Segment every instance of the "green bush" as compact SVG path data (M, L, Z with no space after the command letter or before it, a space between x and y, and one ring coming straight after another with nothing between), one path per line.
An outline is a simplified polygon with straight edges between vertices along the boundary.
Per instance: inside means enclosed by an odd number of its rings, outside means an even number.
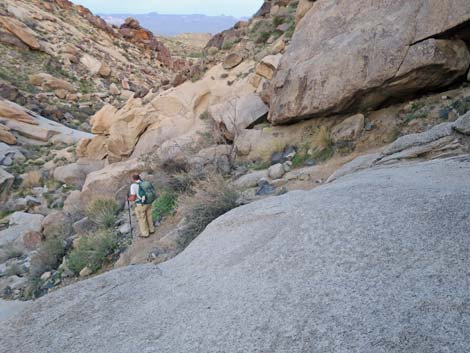
M229 50L233 48L233 47L236 43L233 41L228 40L230 41L225 41L223 44L222 49L225 50Z
M177 198L176 194L170 191L164 191L154 202L152 206L152 214L154 220L160 220L164 217L170 214L175 210L177 203Z
M296 168L303 166L307 160L311 158L311 157L308 153L308 149L306 148L300 148L295 155L292 160L292 165L295 169Z
M277 16L273 18L273 25L276 27L284 23L285 23L285 18L281 16Z
M101 268L108 260L108 256L113 254L116 249L118 248L119 244L117 235L113 232L109 230L101 230L94 234L89 234L80 238L77 245L68 255L67 262L69 269L78 275L83 268L88 267L93 272L95 272Z
M184 244L180 244L185 246L195 238L214 220L237 206L237 201L239 197L239 190L233 185L229 183L220 175L215 174L208 176L208 178L195 184L193 193L184 197L181 203L181 211L185 221L184 228L180 231L183 232Z
M108 199L97 199L90 204L86 211L86 215L90 221L100 228L109 228L113 227L117 220L117 214L119 211L119 206L114 200Z
M39 249L36 254L32 257L31 261L31 265L30 274L32 278L37 278L47 271L57 268L66 252L66 243L63 238L59 237L55 237L48 239L42 243Z

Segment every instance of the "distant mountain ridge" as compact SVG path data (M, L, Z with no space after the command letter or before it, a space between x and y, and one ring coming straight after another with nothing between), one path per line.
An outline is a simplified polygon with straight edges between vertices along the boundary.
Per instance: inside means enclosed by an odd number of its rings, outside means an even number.
M121 25L127 17L132 17L138 20L143 27L147 28L158 35L173 36L184 33L208 33L215 34L231 27L240 20L232 16L211 16L196 14L186 15L161 14L154 12L146 14L100 14L101 17L110 24Z

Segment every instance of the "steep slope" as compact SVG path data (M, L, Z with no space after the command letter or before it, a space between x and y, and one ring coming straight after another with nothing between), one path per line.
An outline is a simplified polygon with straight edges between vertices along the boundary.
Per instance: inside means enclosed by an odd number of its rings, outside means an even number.
M167 48L154 37L152 33L144 29L135 21L128 21L120 28L112 27L85 8L64 0L41 1L37 0L5 0L0 3L0 53L2 64L0 71L0 96L20 104L46 117L56 120L62 120L69 124L79 125L106 103L119 105L135 94L141 96L172 81L175 75L171 55Z
M468 156L361 172L308 192L293 192L278 198L271 198L236 209L211 224L201 236L176 258L159 266L149 265L124 268L72 286L40 299L18 317L0 325L4 351L37 353L56 352L132 353L137 352L379 352L463 352L469 350L468 275L470 184L470 160Z

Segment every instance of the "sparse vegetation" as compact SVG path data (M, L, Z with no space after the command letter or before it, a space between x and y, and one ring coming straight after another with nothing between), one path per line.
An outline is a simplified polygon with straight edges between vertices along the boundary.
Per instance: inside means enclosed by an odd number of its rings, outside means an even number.
M237 200L239 196L239 191L236 187L229 183L220 175L214 174L209 176L205 179L196 183L191 194L184 196L181 205L180 210L185 220L185 225L182 231L186 243L181 245L186 245L199 235L205 229L209 223L237 206Z
M286 19L285 17L281 16L275 16L273 19L273 25L276 27L284 23L285 23Z
M407 123L412 121L418 119L426 118L427 117L427 113L424 111L420 110L406 115L405 120Z
M95 89L91 81L90 80L82 79L79 81L80 91L82 94L86 94L93 93Z
M302 146L302 147L298 149L297 153L295 155L292 160L292 165L295 169L296 168L303 166L308 159L312 157L308 154L308 152L309 150L307 146Z
M208 120L210 118L209 113L207 110L203 112L199 117L199 119L204 120Z
M0 213L0 220L10 215L13 212L10 210L1 210Z
M117 214L119 211L119 206L114 200L108 199L97 199L90 204L86 211L86 214L89 220L93 223L99 228L111 228L116 222L117 218Z
M42 274L47 271L57 268L62 258L66 252L66 243L63 237L51 237L42 243L38 251L32 258L31 262L30 277L33 278L38 278Z
M112 231L103 229L94 234L89 234L80 238L76 246L70 253L67 258L67 265L71 271L78 275L83 268L88 267L93 272L97 271L110 260L108 256L112 255L119 245L118 236Z

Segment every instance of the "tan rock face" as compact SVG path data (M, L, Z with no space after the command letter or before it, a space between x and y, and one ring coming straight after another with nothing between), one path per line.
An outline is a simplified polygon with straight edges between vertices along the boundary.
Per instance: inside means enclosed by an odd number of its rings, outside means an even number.
M237 66L243 61L243 57L242 57L236 53L230 53L225 59L223 63L223 67L228 70L233 68Z
M36 86L47 88L53 90L65 90L69 92L74 92L76 91L73 85L65 80L59 79L49 74L43 73L38 74L30 75L29 79L30 83Z
M328 115L367 108L375 108L389 98L446 85L464 74L470 64L470 57L464 43L458 40L422 40L428 37L441 34L470 19L470 8L466 0L431 1L435 8L427 1L422 0L374 1L373 7L369 0L352 1L317 1L299 24L291 44L283 58L274 80L274 94L271 99L271 109L270 120L275 124L286 123L315 116Z
M92 126L92 133L103 135L109 134L109 129L116 119L116 114L117 110L113 105L107 104L91 118L90 122Z
M88 158L97 160L101 160L105 158L108 154L107 145L107 140L106 136L97 136L93 138L86 138L79 141L76 151L78 156L82 158Z
M9 128L1 124L0 125L0 142L3 142L10 145L15 145L17 141L15 136L11 133Z
M296 23L299 23L300 21L305 15L312 7L315 0L300 0L296 11L296 15L295 17Z
M5 16L0 16L0 25L6 29L7 31L11 33L17 37L32 49L40 49L40 44L32 31L27 27L19 21L14 18L9 17Z
M4 118L21 122L34 125L37 125L37 122L29 115L23 110L17 108L6 101L2 100L0 100L0 118Z
M258 65L256 69L256 73L261 76L269 80L273 78L274 74L278 67L281 59L282 58L282 54L279 54L275 55L271 55L267 56L264 58L262 60Z

